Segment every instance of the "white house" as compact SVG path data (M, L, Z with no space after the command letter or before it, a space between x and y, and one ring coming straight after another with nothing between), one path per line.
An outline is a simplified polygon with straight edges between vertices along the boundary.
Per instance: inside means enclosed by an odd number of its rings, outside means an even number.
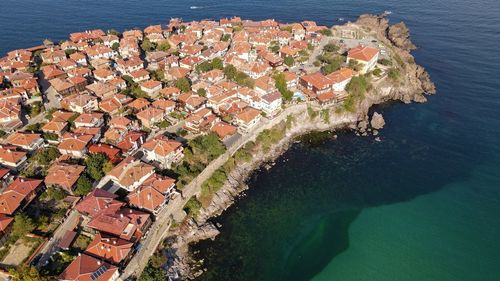
M360 46L353 48L348 51L347 60L348 65L352 59L356 61L363 66L362 67L359 72L362 74L365 74L373 69L377 62L380 53L378 49L364 46L360 45Z

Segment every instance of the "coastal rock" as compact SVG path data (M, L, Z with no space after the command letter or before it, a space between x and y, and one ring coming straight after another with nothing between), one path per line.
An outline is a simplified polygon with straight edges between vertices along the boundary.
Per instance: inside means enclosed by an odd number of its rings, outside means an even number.
M425 93L430 94L434 94L436 93L436 89L435 84L431 81L430 76L426 70L424 68L419 65L417 65L416 70L416 75L418 79L420 82L421 87Z
M358 123L358 130L362 133L366 132L368 126L368 122L367 120L363 120Z
M378 130L384 127L385 123L385 121L382 115L376 112L374 112L370 123L372 127L373 128L377 130Z
M355 23L356 24L364 27L374 31L380 35L381 36L385 36L385 32L389 26L389 21L383 16L381 15L365 14L359 17Z
M389 39L395 46L404 50L408 51L416 49L416 47L412 42L411 43L409 30L404 22L400 22L396 24L389 27L387 35Z
M373 136L377 136L379 133L379 131L377 130L373 130Z

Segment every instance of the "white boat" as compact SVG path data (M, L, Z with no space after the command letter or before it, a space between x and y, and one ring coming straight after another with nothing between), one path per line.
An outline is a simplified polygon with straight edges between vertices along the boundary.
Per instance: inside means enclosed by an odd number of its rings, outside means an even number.
M340 19L339 17L337 21L344 21L344 18L341 17Z
M201 7L195 6L190 6L190 9L198 9Z

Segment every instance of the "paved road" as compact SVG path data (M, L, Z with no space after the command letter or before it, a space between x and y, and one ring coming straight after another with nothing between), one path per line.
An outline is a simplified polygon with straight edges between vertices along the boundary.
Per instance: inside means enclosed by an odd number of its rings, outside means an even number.
M68 230L73 230L73 227L76 223L80 216L76 210L72 210L68 216L65 220L55 231L52 236L50 240L45 243L45 244L39 252L38 255L42 255L37 262L36 267L40 268L40 267L44 265L47 260L55 253L59 250L58 244Z

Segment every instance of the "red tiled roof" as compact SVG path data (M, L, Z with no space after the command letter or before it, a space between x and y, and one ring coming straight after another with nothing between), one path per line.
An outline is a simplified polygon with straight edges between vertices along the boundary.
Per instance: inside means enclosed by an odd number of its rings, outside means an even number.
M91 255L98 257L111 263L118 264L124 260L129 254L134 244L126 240L104 234L97 234L92 242L88 246L85 252Z
M106 262L101 261L95 258L85 254L81 254L70 264L58 278L59 280L92 281L109 281L112 277L118 270L118 268Z
M4 214L0 214L0 232L5 232L6 230L10 225L13 222L14 218L12 217L7 216Z
M0 213L5 214L11 215L18 209L25 198L28 197L35 192L35 190L42 184L42 180L23 178L18 178L8 186L0 196Z
M103 211L113 213L125 205L125 203L117 200L116 199L118 196L99 188L97 188L81 200L76 206L76 210L83 214L90 215L88 216L93 217Z
M360 46L353 48L348 51L348 57L351 58L358 60L365 61L370 61L373 57L377 55L379 51L378 49L364 46Z

